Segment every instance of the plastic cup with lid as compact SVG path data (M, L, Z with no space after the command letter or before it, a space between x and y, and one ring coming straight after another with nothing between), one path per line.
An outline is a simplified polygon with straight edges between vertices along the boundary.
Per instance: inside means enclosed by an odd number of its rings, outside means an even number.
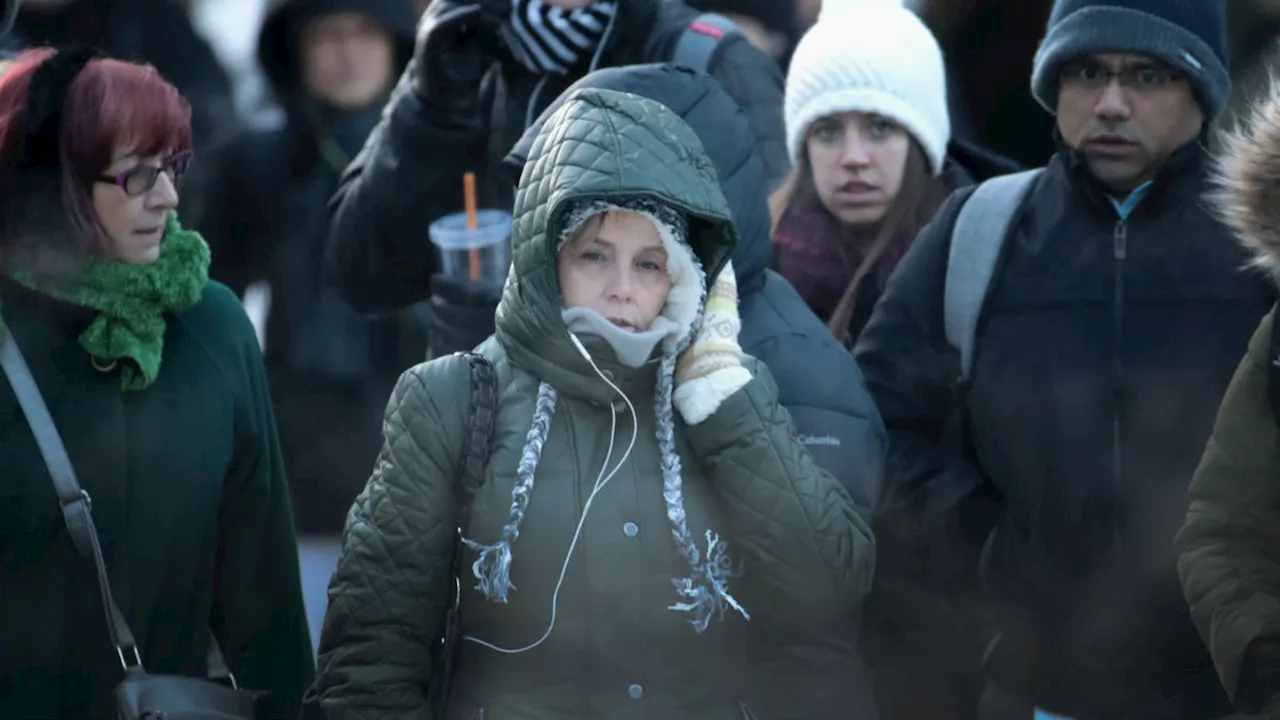
M459 281L502 287L509 270L511 257L509 240L513 222L511 213L495 208L476 211L476 228L469 228L465 211L438 218L429 227L429 238L438 250L441 259L440 272Z

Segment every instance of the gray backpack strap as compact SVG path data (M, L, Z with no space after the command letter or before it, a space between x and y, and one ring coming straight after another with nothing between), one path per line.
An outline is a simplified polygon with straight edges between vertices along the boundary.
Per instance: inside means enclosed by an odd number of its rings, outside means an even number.
M952 233L944 296L944 318L947 341L960 353L962 381L968 381L972 368L976 331L991 280L1015 215L1043 169L1035 169L990 179L980 184L961 209Z
M742 35L742 30L728 18L714 13L706 13L700 15L689 24L682 33L676 46L672 60L674 64L707 73L722 40L727 36Z

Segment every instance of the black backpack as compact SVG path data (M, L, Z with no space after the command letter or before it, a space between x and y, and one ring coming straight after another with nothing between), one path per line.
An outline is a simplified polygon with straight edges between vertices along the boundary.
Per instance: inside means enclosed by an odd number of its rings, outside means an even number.
M704 13L695 18L682 32L671 59L672 63L702 72L707 72L715 59L723 41L729 38L743 36L743 31L734 23L726 17L713 13Z

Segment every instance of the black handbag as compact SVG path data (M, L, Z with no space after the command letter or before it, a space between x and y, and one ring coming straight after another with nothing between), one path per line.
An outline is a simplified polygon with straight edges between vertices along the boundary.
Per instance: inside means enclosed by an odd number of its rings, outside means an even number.
M47 465L57 493L67 528L77 549L94 561L108 629L125 675L114 693L120 720L253 720L259 694L240 690L211 631L208 638L208 679L171 675L151 675L145 670L132 631L114 600L92 515L92 502L89 494L80 487L62 441L39 390L14 338L6 328L0 328L0 363L16 395Z

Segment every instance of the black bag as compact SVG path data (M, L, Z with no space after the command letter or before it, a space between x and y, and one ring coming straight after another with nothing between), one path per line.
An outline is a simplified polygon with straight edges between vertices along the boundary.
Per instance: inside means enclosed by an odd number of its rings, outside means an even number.
M66 525L77 549L94 560L108 629L126 676L114 693L120 720L250 720L254 718L258 694L239 689L211 632L208 639L208 679L167 675L150 675L145 670L132 632L114 600L91 511L91 497L79 485L60 436L14 338L6 329L0 328L0 363L13 388L46 462L58 496Z

